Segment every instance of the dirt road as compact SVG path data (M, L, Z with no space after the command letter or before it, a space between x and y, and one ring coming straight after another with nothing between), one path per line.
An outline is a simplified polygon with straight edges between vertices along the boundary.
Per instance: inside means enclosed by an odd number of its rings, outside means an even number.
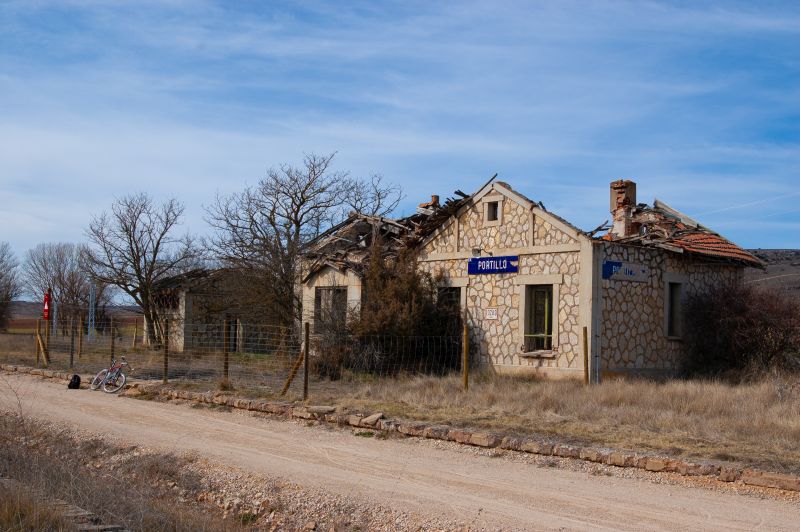
M441 449L421 440L380 440L357 437L346 431L309 427L294 422L266 419L245 413L211 411L173 404L138 401L85 390L67 391L63 384L20 375L5 375L0 383L0 408L18 410L21 403L24 415L64 423L96 433L103 433L118 441L179 452L192 450L201 456L255 473L281 477L294 483L318 488L408 512L446 517L481 528L534 529L693 530L796 530L800 521L800 508L794 504L702 489L652 483L643 480L591 475L581 472L542 467L450 449Z

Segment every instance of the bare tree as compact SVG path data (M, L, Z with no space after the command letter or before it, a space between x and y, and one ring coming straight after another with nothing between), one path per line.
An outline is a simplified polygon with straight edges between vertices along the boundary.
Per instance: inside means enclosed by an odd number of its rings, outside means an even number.
M149 341L154 346L162 337L162 326L153 286L159 280L180 272L194 264L199 254L190 235L175 237L174 232L182 217L184 208L176 199L170 199L157 206L149 195L142 193L120 198L113 202L110 215L106 212L92 218L87 233L90 244L83 255L84 266L94 280L118 287L139 305L143 313Z
M39 301L49 290L53 301L57 303L60 312L64 312L64 316L76 317L83 314L88 307L92 280L82 265L82 257L86 250L86 244L60 243L42 243L27 251L22 268L22 275L27 294ZM112 293L107 284L95 283L96 304L100 307L108 305Z
M0 328L5 328L9 315L10 302L20 295L21 291L21 285L18 274L18 262L8 242L0 242Z
M373 174L367 179L349 179L345 182L343 201L351 211L372 216L386 216L394 211L403 198L402 190L399 186L385 182L383 176L379 174Z
M320 156L311 154L304 157L302 167L286 165L271 170L256 186L226 197L217 197L216 202L207 211L207 222L218 231L212 240L213 249L224 264L237 268L250 279L262 281L256 284L263 297L273 305L286 324L292 323L298 304L294 289L295 270L303 245L330 224L332 211L340 205L346 174L328 171L334 155Z
M295 282L300 258L308 242L342 218L350 208L367 208L374 212L387 213L386 209L397 203L391 198L400 192L396 187L384 187L377 175L366 187L358 181L348 178L346 173L332 170L331 166L335 153L323 156L309 154L304 157L302 165L298 167L285 164L276 169L271 169L257 185L237 194L217 198L215 203L207 210L207 221L217 231L210 244L221 263L240 271L244 277L251 294L258 292L259 297L273 306L275 315L286 325L293 324L300 307L300 299L295 289ZM360 192L352 194L357 187Z

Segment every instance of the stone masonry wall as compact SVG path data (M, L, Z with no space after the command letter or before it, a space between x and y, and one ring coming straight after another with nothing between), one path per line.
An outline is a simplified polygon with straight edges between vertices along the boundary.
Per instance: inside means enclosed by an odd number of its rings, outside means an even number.
M491 365L498 369L582 369L580 353L581 344L579 320L579 251L532 253L530 247L564 244L577 244L577 240L540 216L531 217L530 209L505 196L502 202L502 225L488 226L484 223L483 204L479 203L461 213L458 224L452 223L439 233L421 250L419 268L434 275L440 273L455 286L468 282L466 301L472 345L477 346L477 355L482 365ZM514 282L518 275L559 275L564 279L558 288L559 296L558 306L554 310L554 324L558 329L558 343L551 352L524 356L522 350L523 339L519 324L521 309L520 286ZM501 249L520 256L518 273L467 276L468 253L475 248L481 248L482 257ZM498 308L498 320L484 320L484 310L489 307ZM535 226L531 232L532 218ZM451 258L460 251L461 255Z
M687 276L688 284L685 288L685 295L699 292L714 284L735 281L741 278L741 268L722 264L706 263L697 259L658 249L649 249L606 242L600 250L604 259L645 265L650 268L649 282L636 282L620 280L601 280L600 338L601 372L605 374L621 374L640 371L672 374L677 370L683 348L682 341L667 338L665 332L665 273Z
M534 216L533 237L531 233L531 214L527 208L508 198L504 198L502 205L502 225L485 226L483 220L483 204L479 202L459 214L459 223L449 223L440 230L424 249L422 253L451 253L479 248L484 250L522 248L537 245L551 245L577 243L575 238L557 228L540 216ZM456 234L457 226L460 234Z

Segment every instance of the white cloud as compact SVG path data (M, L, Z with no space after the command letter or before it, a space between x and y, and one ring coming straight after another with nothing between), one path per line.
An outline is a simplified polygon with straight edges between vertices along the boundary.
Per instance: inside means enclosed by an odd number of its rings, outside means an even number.
M618 177L637 178L642 201L658 197L687 212L706 212L791 190L800 166L797 129L778 135L772 131L776 123L800 112L797 96L777 83L798 80L798 65L782 47L796 40L800 19L795 9L770 10L725 4L703 8L656 2L462 3L456 7L436 3L333 6L323 3L245 13L227 4L184 2L163 3L75 2L57 9L77 14L84 32L37 24L54 5L25 3L0 6L0 30L15 37L0 40L0 140L1 240L11 233L17 242L80 238L89 214L108 206L113 196L140 189L185 200L190 228L203 231L201 204L210 202L217 190L230 191L257 180L270 164L297 161L304 151L339 151L338 164L358 175L378 171L407 187L407 210L431 192L470 191L496 171L513 186L587 229L607 218L607 182ZM53 216L32 215L31 208L43 203L53 206ZM788 246L793 234L777 229L769 237ZM710 215L709 224L726 222L725 211ZM733 225L734 236L751 234Z

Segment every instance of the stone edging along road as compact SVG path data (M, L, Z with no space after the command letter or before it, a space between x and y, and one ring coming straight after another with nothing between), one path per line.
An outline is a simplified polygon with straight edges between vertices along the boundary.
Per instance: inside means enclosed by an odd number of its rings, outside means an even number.
M385 419L382 413L367 415L355 413L337 413L334 406L308 406L276 401L252 400L234 396L229 393L217 391L203 393L164 387L160 384L136 384L124 394L153 393L169 399L177 399L273 414L289 418L324 421L329 423L385 432L392 432L407 436L442 440L481 447L517 451L546 456L577 459L614 466L637 468L653 472L670 472L688 476L701 476L714 477L723 482L740 482L747 485L800 492L800 477L793 475L704 461L690 462L665 456L629 452L605 448L587 447L547 442L530 437L500 436L491 432L438 425L415 421ZM23 373L68 381L73 374L63 372L12 365L0 365L1 370Z

